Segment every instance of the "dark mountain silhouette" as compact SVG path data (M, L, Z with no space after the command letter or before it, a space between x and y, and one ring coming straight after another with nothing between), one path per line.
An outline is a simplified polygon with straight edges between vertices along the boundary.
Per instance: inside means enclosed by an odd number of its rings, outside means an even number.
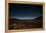
M35 20L44 18L41 16L36 18L35 19Z
M41 27L43 27L43 16L39 16L41 17L38 17L33 20L32 20L35 25Z
M37 23L40 23L41 22L42 24L43 20L43 16L41 16L36 18L33 20L33 21Z

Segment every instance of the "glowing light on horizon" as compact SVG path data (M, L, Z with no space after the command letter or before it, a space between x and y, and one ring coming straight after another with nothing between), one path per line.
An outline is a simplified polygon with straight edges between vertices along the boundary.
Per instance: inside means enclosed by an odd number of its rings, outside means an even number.
M30 17L25 17L21 18L11 17L9 18L13 18L16 19L14 18L19 19L34 19L38 17L32 17L34 18Z

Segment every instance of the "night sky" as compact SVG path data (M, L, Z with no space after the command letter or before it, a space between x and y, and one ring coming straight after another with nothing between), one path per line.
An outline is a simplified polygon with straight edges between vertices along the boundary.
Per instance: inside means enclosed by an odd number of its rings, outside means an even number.
M9 17L11 18L24 19L33 19L38 17L42 15L42 5L38 5L37 3L37 5L33 4L21 4L9 3Z

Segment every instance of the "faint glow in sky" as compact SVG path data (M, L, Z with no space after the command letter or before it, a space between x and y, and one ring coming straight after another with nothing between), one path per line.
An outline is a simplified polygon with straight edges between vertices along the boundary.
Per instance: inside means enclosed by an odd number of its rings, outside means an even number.
M42 15L41 13L42 9L42 5L33 5L21 4L11 4L9 5L10 9L9 7L10 11L9 9L10 13L10 18L14 18L21 19L33 19Z

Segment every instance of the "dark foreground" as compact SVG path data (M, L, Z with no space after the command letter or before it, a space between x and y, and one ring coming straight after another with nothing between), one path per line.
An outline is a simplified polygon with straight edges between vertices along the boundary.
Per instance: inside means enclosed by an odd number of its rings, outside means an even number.
M32 20L31 19L27 20L21 20L10 18L9 19L9 25L8 23L9 27L9 30L21 29L29 29L38 28L42 28L43 27L43 23L42 16L41 16L37 18Z

